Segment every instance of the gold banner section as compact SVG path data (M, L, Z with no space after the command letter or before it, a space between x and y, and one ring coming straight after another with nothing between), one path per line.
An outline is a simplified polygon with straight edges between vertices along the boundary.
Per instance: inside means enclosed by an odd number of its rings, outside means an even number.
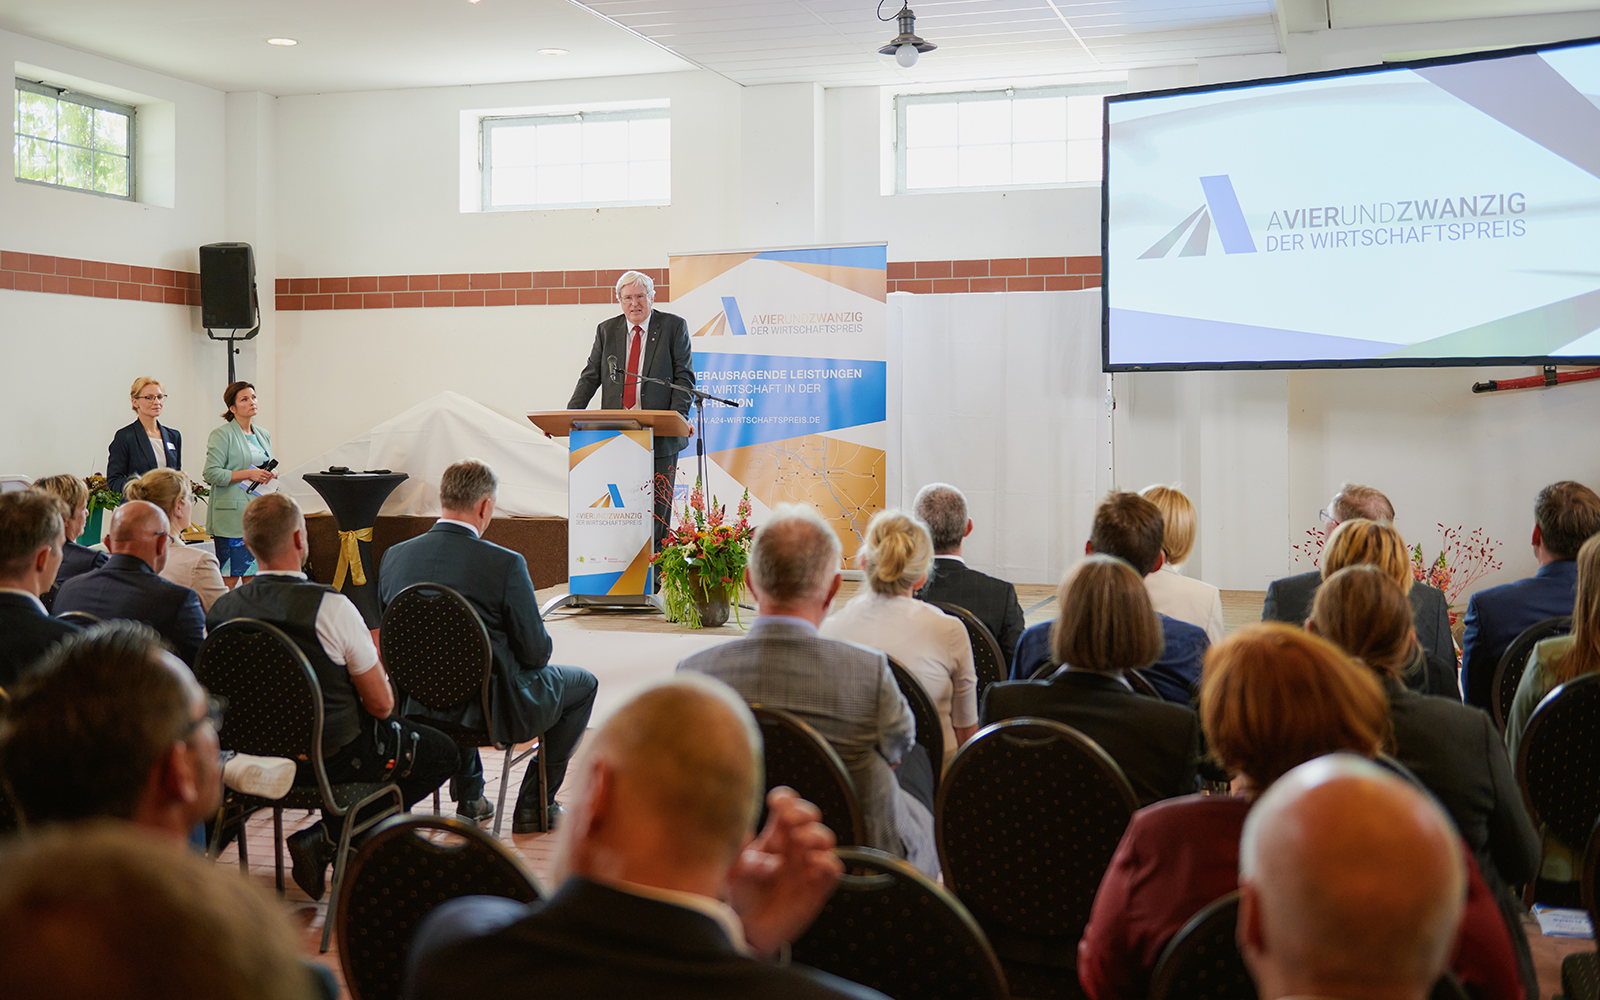
M373 538L373 528L369 527L355 531L338 531L339 553L333 583L334 589L342 591L347 571L354 586L363 586L368 582L361 560L358 542L371 542Z

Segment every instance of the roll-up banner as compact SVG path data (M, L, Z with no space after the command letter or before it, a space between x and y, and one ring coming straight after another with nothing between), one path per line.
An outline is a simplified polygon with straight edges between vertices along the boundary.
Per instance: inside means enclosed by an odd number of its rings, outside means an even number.
M748 487L758 523L779 503L801 503L815 508L838 532L847 558L854 555L868 520L885 502L887 365L886 342L886 244L875 244L680 255L670 257L671 311L685 318L691 334L698 385L706 392L742 403L738 409L707 401L704 416L711 493L731 507ZM679 456L677 511L697 476L694 439Z
M575 595L604 596L644 595L651 593L651 558L653 511L651 487L653 442L651 429L636 430L573 430L569 440L569 592Z

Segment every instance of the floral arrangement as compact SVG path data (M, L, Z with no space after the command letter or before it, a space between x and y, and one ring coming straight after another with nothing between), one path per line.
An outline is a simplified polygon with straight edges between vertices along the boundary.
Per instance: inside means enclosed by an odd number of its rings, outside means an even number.
M751 506L747 489L737 508L737 522L726 524L726 508L713 497L708 508L699 479L681 513L678 523L664 538L661 549L652 561L661 577L666 619L696 628L701 627L701 617L695 605L712 603L719 596L714 592L720 589L736 608L743 589L743 575L754 530L749 521Z
M1328 532L1322 527L1306 529L1305 533L1306 537L1299 543L1291 547L1293 564L1298 565L1303 559L1309 561L1311 568L1316 569L1320 567L1320 557L1327 540Z
M203 500L209 497L211 493L210 486L203 480L189 478L192 500Z
M123 494L110 488L108 480L104 475L93 474L83 479L88 491L87 509L92 515L94 511L114 509L122 504L124 500Z
M1456 615L1455 607L1460 597L1474 581L1501 569L1503 565L1495 556L1502 543L1488 537L1481 527L1466 534L1462 526L1448 528L1438 523L1442 536L1440 552L1431 563L1425 562L1422 545L1417 543L1412 552L1413 579L1444 591L1453 621Z

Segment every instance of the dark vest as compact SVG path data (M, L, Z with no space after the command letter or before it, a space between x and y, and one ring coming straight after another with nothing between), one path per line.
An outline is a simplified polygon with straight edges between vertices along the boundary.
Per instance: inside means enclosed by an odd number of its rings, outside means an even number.
M346 665L335 664L323 649L316 632L316 619L323 595L336 592L330 587L288 576L263 575L219 598L208 613L208 625L213 628L233 618L251 618L265 621L282 629L299 647L311 664L320 686L324 705L323 752L330 756L358 736L362 708Z

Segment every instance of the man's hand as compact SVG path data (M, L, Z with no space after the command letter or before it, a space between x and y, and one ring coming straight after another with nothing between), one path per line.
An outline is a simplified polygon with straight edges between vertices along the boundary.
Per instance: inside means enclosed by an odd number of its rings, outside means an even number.
M774 958L784 946L804 932L829 898L844 868L833 852L836 841L833 831L821 823L819 810L787 787L773 788L767 799L769 814L766 827L737 860L729 874L729 902L743 922L746 941L758 955Z

